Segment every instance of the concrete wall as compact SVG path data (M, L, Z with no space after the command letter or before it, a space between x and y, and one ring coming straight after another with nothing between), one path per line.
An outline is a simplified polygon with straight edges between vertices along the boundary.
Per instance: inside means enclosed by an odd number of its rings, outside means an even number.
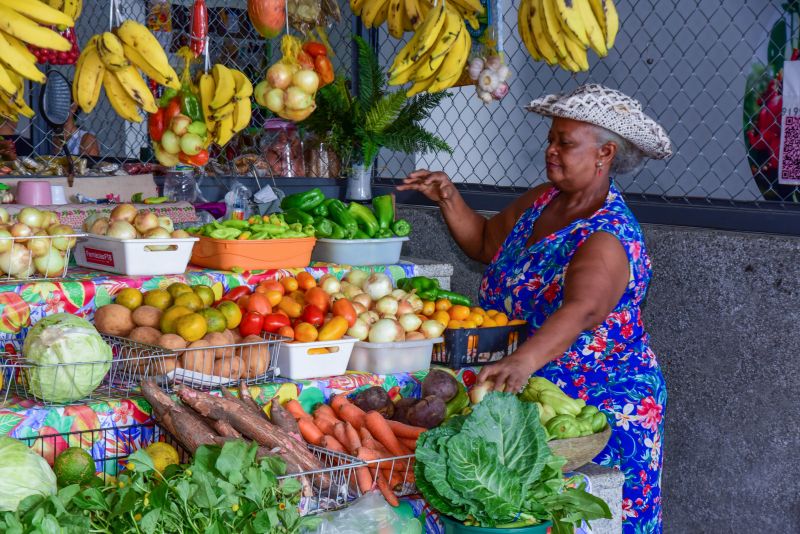
M666 226L644 225L645 234L654 265L654 276L645 306L645 321L668 384L663 484L665 533L800 532L800 492L796 490L800 467L795 457L800 447L800 402L797 397L800 368L798 332L800 285L800 239ZM453 264L452 290L475 294L484 267L465 258L452 240L437 210L404 207L400 212L413 223L415 231L403 254L446 261Z

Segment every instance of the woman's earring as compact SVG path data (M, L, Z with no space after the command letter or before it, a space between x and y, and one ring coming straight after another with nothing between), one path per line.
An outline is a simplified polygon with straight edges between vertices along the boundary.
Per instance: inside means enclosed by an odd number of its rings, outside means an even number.
M603 163L600 161L599 160L596 164L597 170L597 175L600 176L602 172Z

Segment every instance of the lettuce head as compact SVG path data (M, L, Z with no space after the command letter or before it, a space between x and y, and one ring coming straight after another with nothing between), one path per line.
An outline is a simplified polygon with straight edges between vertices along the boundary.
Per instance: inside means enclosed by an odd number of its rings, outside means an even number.
M20 441L3 435L0 439L0 511L16 511L20 502L27 497L33 495L39 495L46 496L55 494L57 490L57 482L55 474L45 460Z

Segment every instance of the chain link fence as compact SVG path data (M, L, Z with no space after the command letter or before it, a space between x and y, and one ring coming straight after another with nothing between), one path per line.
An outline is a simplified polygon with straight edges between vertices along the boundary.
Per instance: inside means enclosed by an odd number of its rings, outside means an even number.
M617 88L639 99L647 112L667 129L676 148L674 156L666 161L651 161L635 174L617 177L626 194L655 196L670 200L795 201L796 187L778 184L774 134L780 127L780 105L772 96L780 94L783 53L797 47L797 0L784 4L780 2L657 0L617 1L621 28L614 47L603 61L590 54L591 71L574 75L531 59L521 42L516 28L518 0L497 0L491 4L499 24L501 46L513 74L510 93L501 101L484 106L471 86L451 89L452 96L430 116L425 127L447 140L454 154L414 155L381 152L375 174L382 178L399 178L418 167L444 170L456 181L498 192L508 187L529 187L545 180L544 151L550 121L523 111L523 106L539 95L569 90L582 83L595 82ZM268 65L280 57L279 40L263 41L248 22L245 0L209 0L211 60L242 70L255 82L262 79ZM92 115L78 117L78 127L97 136L102 159L142 157L149 145L146 125L126 123L116 115L104 97ZM337 74L353 75L351 34L358 28L346 0L339 0L343 20L329 28ZM172 31L155 33L172 55L186 39L192 0L179 0L170 3ZM81 46L94 34L108 29L108 1L87 2L77 26L78 41ZM227 159L257 150L265 114L257 110L250 129L238 135L221 157ZM39 119L19 124L19 132L33 141L36 154L48 154L52 149L48 127ZM404 43L387 35L385 26L373 33L382 65L388 66ZM149 3L144 0L125 0L118 2L123 16L145 21ZM781 19L786 23L784 42L774 28ZM63 71L71 78L72 67L50 67ZM35 106L36 90L31 97Z

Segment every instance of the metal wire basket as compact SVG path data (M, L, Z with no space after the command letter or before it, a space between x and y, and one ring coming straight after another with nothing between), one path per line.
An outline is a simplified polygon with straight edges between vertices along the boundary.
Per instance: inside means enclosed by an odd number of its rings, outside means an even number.
M86 235L82 233L71 233L55 235L36 235L21 237L0 237L0 269L0 279L6 280L57 279L66 277L68 270L72 251L76 245L77 239Z
M140 380L153 376L165 376L169 359L174 356L163 348L139 343L126 339L101 334L102 338L111 347L113 356L111 361L91 361L49 364L38 364L27 361L22 355L0 354L0 375L2 382L0 397L5 403L32 400L48 405L82 404L95 399L125 398L138 389ZM92 388L89 393L82 393L88 387Z
M379 476L387 483L389 488L398 496L403 496L412 495L418 493L414 480L414 470L415 454L399 456L364 462L369 470L373 480L373 487L379 483ZM359 490L358 494L360 497L361 493Z

